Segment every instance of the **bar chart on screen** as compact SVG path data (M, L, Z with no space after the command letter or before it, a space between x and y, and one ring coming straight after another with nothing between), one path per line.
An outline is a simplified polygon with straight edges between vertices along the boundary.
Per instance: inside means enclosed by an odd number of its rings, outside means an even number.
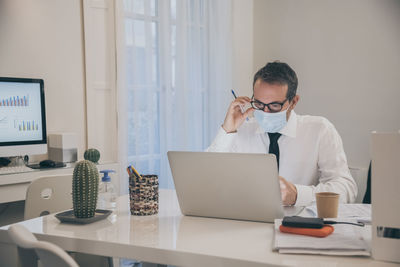
M26 96L11 96L6 98L0 99L0 107L22 107L29 106L29 95L24 95Z
M37 131L39 130L39 126L37 122L33 120L14 120L14 128L18 129L18 131Z

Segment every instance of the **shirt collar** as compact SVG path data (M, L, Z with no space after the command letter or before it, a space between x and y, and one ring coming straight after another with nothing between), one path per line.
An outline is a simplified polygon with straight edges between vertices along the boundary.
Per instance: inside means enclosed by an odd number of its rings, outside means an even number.
M284 128L279 131L279 133L281 133L283 135L294 138L296 137L297 129L297 114L292 110L288 121ZM256 131L256 133L260 133L264 134L264 130L258 125L258 127Z

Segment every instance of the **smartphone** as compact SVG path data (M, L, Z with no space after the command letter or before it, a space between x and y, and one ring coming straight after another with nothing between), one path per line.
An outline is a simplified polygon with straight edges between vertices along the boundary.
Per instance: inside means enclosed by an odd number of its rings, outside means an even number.
M285 216L282 221L282 225L284 226L302 228L310 228L319 229L323 227L324 226L324 222L322 218L305 217L297 216Z

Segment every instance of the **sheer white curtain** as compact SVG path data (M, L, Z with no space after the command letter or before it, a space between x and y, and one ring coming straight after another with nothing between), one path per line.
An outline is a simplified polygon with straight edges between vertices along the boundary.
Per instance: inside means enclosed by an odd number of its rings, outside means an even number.
M120 164L133 164L141 174L159 174L161 188L174 188L171 176L166 152L170 150L202 151L209 145L221 124L229 103L232 99L230 93L232 81L231 66L232 51L231 0L124 0L117 9L117 42L119 105ZM127 188L125 180L122 188Z

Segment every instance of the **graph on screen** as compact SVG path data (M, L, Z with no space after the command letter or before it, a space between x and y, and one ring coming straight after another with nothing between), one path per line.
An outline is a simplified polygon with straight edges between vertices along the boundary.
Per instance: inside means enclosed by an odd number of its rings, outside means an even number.
M10 96L9 98L5 98L1 99L0 97L0 107L24 107L29 106L29 95L26 95L22 96Z
M22 120L22 121L15 120L14 125L14 127L20 131L37 131L39 130L39 126L38 123L32 120L33 121L26 121Z
M29 141L41 140L43 136L42 125L42 121L40 87L40 83L1 82L0 85L0 133L0 142L6 142Z

